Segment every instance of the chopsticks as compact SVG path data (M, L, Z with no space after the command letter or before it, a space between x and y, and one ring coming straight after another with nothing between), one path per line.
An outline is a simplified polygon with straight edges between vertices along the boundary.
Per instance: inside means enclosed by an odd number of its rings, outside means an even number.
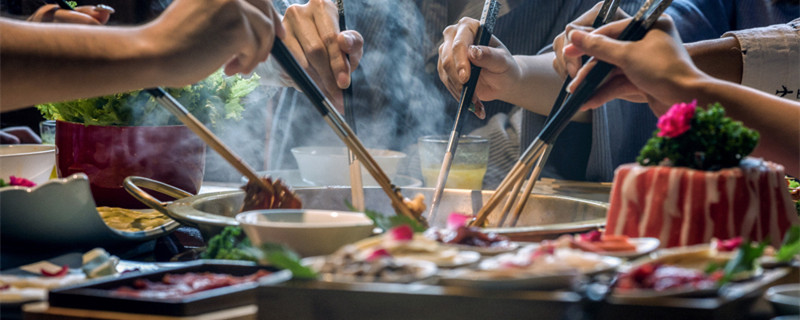
M439 205L458 144L459 139L463 128L463 118L467 115L468 107L472 102L472 100L480 73L481 68L471 64L471 70L470 77L462 89L459 106L443 160L442 165L437 180L432 201L428 221L434 221L438 210ZM475 45L487 46L490 42L499 11L500 4L495 0L485 0L479 27L475 39Z
M350 173L351 197L353 207L360 211L364 211L365 207L363 184L361 173L361 166L359 161L352 150L348 148L348 161ZM352 77L351 84L343 90L344 115L346 122L351 128L355 135L357 132L354 110L352 103L353 90ZM343 0L336 0L340 31L347 30L345 13ZM349 60L349 55L345 55L345 59Z
M299 88L309 99L324 119L339 137L357 157L391 200L393 206L399 213L415 220L419 220L404 203L399 188L393 185L387 176L368 152L352 130L345 122L340 114L333 108L332 104L325 96L293 56L281 39L276 37L274 41L271 53L278 62L291 77Z
M483 225L491 212L518 180L522 178L526 168L530 166L533 160L541 156L544 152L545 147L551 145L560 132L565 128L570 120L583 104L594 94L596 89L605 81L614 66L602 61L598 61L572 95L568 96L559 111L550 119L537 137L528 147L506 177L500 184L492 196L478 213L476 218L470 222L470 225ZM642 38L671 3L671 0L647 0L617 39L625 41L638 41Z
M191 130L241 173L251 181L255 181L263 190L268 190L274 193L273 187L257 175L253 169L237 156L217 137L172 96L163 89L159 87L144 90L155 98L155 100L176 117Z
M531 173L527 179L520 179L515 185L505 205L502 210L502 215L497 226L502 226L505 222L508 215L513 207L513 219L510 226L515 226L521 215L521 213L549 157L553 146L549 145L544 147L545 151L541 155L533 168L526 167L525 171ZM591 26L596 29L612 20L619 6L619 0L605 0ZM563 84L545 122L546 123L555 116L562 106L565 98L569 95L566 89L572 80L571 76L567 75ZM519 189L527 180L526 190L521 194L519 194ZM589 58L588 56L582 56L582 63L585 64ZM515 204L519 195L519 202Z

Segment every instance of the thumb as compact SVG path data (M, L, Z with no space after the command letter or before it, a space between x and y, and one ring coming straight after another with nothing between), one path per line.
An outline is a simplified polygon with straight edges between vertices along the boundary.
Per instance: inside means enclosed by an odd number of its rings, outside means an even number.
M587 55L593 56L597 59L607 62L611 64L618 65L622 60L622 55L625 51L627 42L619 41L597 33L589 33L576 29L571 31L568 35L572 45Z
M510 54L504 49L485 46L477 46L473 45L469 47L469 59L474 65L492 73L502 73L508 70L510 65L514 63Z

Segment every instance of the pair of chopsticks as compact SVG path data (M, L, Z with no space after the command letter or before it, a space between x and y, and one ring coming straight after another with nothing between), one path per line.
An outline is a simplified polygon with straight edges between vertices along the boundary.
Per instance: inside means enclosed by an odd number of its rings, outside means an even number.
M551 145L547 145L533 168L529 165L524 172L530 172L529 177L527 179L519 179L513 188L501 212L501 218L499 219L498 226L503 226L509 214L513 209L513 219L510 225L511 227L515 226L518 221L530 195L549 157L552 147ZM619 6L619 0L605 0L593 22L592 27L596 29L606 24L612 20ZM568 74L553 105L545 122L546 123L556 115L563 105L564 100L569 94L566 89L573 79ZM589 57L584 55L581 62L584 64L588 61ZM519 192L521 188L527 181L527 184L524 192L520 194Z
M478 213L476 218L470 222L470 225L484 225L488 216L516 183L522 179L534 160L540 158L544 153L545 149L549 147L579 109L594 94L596 90L605 80L615 66L602 61L598 61L572 95L568 96L561 107L547 123L535 140L531 143L492 196ZM650 0L646 1L617 39L625 41L637 41L642 39L647 32L671 3L671 0Z
M454 157L463 126L463 119L466 115L473 98L481 70L481 68L471 64L470 78L462 89L459 106L442 163L435 188L428 219L430 221L435 221L439 205L449 173ZM501 5L495 0L485 0L479 27L475 39L475 45L487 46L490 42L499 11Z
M365 203L363 185L360 162L351 149L348 149L348 162L350 174L351 194L352 205L356 210L364 212L365 207ZM353 93L352 77L351 84L343 90L343 100L346 123L350 126L355 135L357 131L354 110L352 103ZM340 31L347 30L344 4L344 0L336 0ZM349 60L349 55L345 55L345 59Z

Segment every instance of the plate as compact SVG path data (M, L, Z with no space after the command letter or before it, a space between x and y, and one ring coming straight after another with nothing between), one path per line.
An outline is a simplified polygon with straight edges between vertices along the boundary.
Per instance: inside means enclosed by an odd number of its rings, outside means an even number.
M650 253L656 250L660 245L660 240L656 238L643 237L645 238L630 238L627 240L637 248L633 251L612 251L600 252L599 254L627 259L639 257Z
M535 274L508 269L502 270L473 270L464 268L440 272L440 282L442 285L471 287L485 289L506 289L529 290L548 290L563 289L570 288L577 280L580 274L575 270L566 270L562 272L553 273Z
M301 176L299 170L273 170L269 171L261 171L256 173L260 176L267 176L279 178L294 188L315 187L319 187L322 185L316 185L305 180ZM422 187L422 181L412 177L404 175L397 175L392 181L393 184L399 187ZM244 177L241 178L242 183L246 184L248 180ZM365 187L376 187L377 185L365 185Z
M319 280L327 282L349 283L358 282L380 282L403 283L409 283L430 280L437 274L438 268L434 262L406 258L397 258L394 260L403 265L408 265L415 268L416 272L411 275L398 278L389 281L382 279L376 281L350 275L342 275L330 273L320 273ZM327 256L304 257L301 261L303 265L309 267L318 272L322 267L326 260Z
M512 252L520 248L520 244L517 242L509 241L507 246L498 246L486 247L474 246L459 244L451 244L443 243L443 245L461 250L462 251L473 251L485 256L492 256L504 253Z
M453 258L451 262L434 262L438 267L445 268L452 268L465 266L473 264L477 262L481 259L481 253L474 251L465 251L459 250L455 257ZM413 257L409 257L409 259L413 259Z

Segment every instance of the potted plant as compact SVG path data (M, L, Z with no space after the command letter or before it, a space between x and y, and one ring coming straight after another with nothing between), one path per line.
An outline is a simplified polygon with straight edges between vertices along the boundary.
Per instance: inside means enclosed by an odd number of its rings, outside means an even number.
M145 207L123 189L122 182L125 177L133 175L146 177L167 183L192 193L197 193L202 182L205 164L205 144L143 90L100 97L39 105L37 107L47 119L56 120L56 152L58 177L65 177L77 172L83 172L88 175L94 199L98 206L114 206L130 208L140 208ZM239 120L244 107L241 100L258 86L258 76L246 79L239 76L227 77L220 70L202 81L182 88L166 89L196 117L213 129L219 127L226 119Z

